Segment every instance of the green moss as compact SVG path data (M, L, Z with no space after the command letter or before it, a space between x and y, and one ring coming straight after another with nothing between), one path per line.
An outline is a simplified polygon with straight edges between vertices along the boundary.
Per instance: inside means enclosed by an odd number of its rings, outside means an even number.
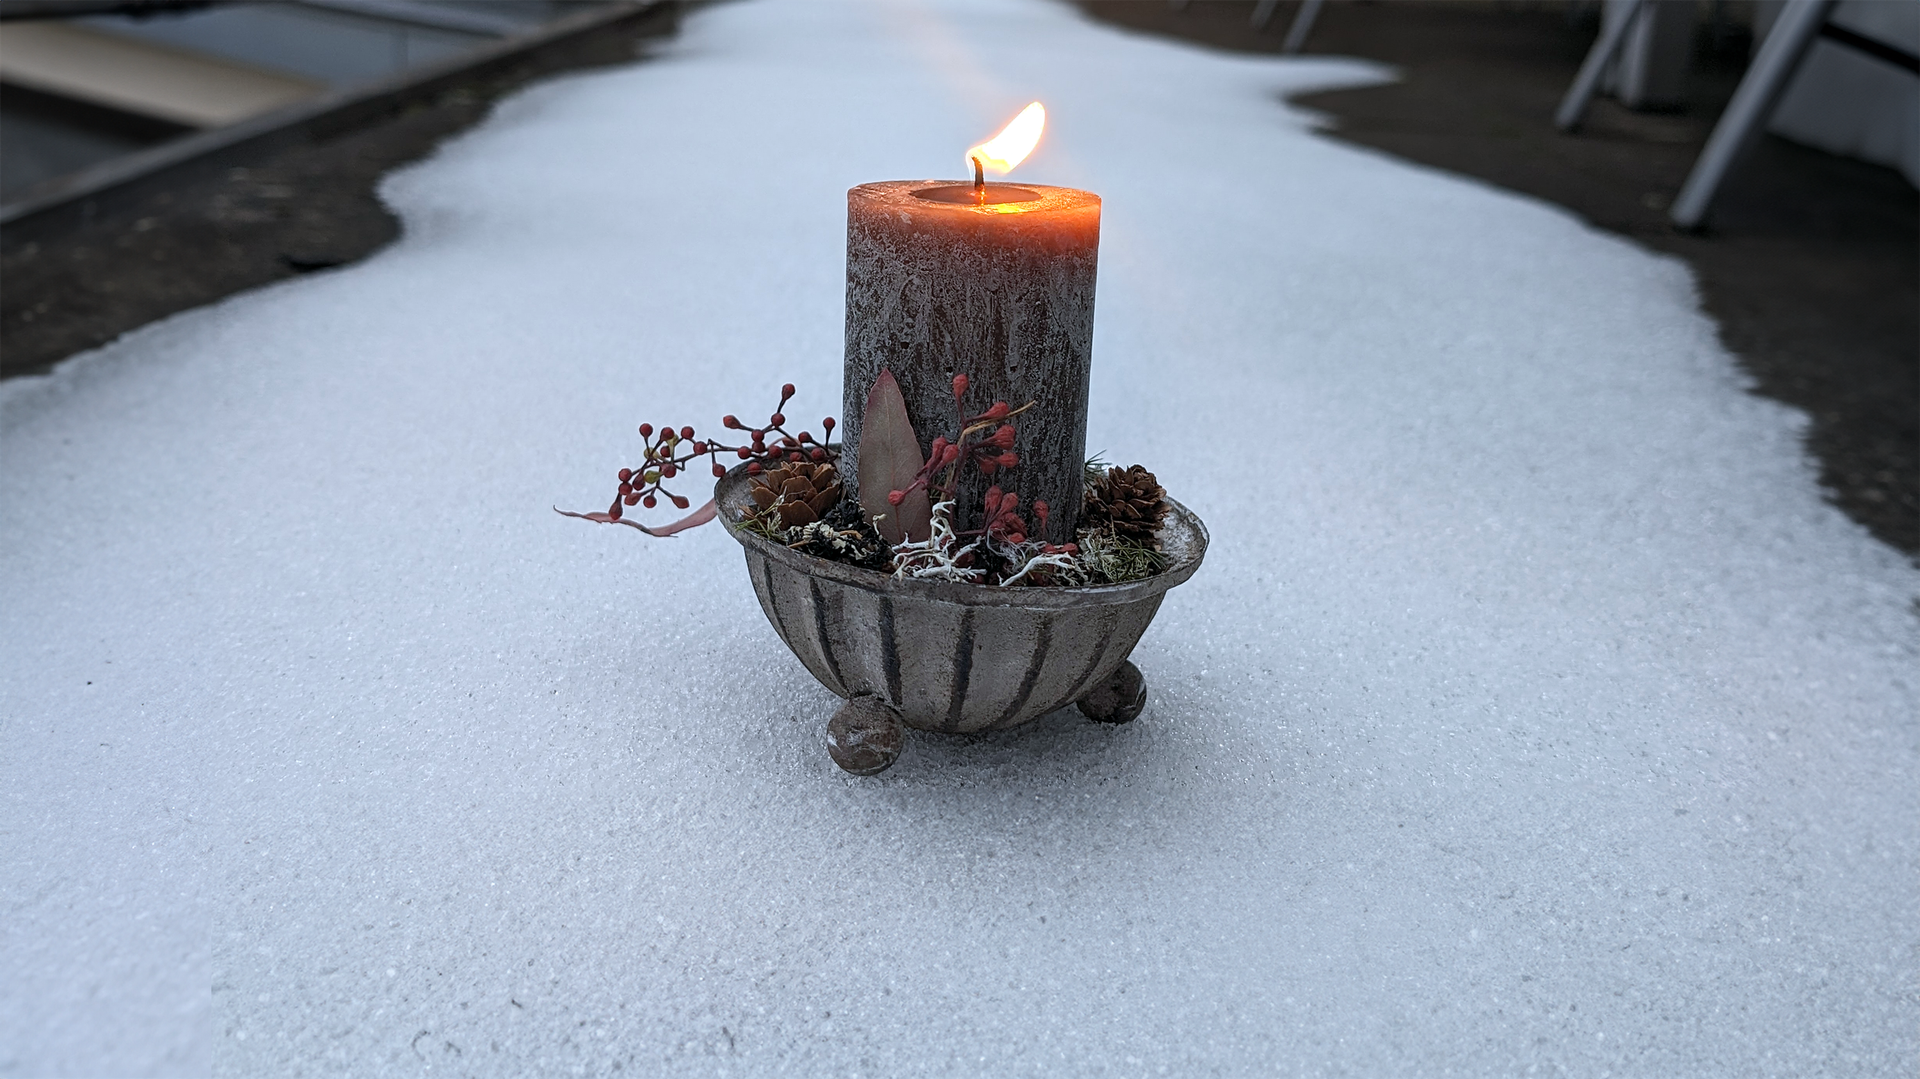
M1146 544L1116 536L1106 530L1083 530L1077 538L1079 561L1087 571L1093 584L1118 584L1147 578L1164 570L1171 561L1165 554Z

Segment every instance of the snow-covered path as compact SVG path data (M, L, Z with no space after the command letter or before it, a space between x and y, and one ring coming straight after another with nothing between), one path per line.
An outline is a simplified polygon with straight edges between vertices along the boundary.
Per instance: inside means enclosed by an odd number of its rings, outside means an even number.
M1820 501L1792 412L1747 395L1678 265L1586 228L1555 209L1321 140L1277 94L1381 77L1359 63L1231 58L1093 27L1063 5L957 0L942 4L738 3L702 9L656 60L541 86L386 187L408 234L368 264L294 281L168 320L0 395L0 1076L214 1072L225 1074L1370 1075L1911 1076L1920 1064L1920 737L1915 570ZM1208 566L1172 596L1136 654L1154 697L1141 722L1106 730L1067 712L985 741L916 737L894 771L866 782L839 774L819 741L833 703L765 626L731 540L713 527L666 543L556 517L547 506L602 506L637 425L760 413L788 380L809 423L839 401L844 189L861 181L957 172L960 151L1036 97L1051 110L1049 140L1015 178L1093 188L1106 200L1090 446L1148 466L1213 529Z

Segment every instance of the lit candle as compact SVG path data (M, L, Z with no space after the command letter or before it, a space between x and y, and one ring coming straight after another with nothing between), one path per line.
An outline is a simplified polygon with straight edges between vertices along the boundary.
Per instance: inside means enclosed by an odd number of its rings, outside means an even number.
M967 151L972 181L895 181L860 185L849 191L842 477L856 478L861 418L868 392L883 367L897 379L924 454L934 437L957 431L952 379L962 373L972 381L965 401L970 412L983 412L995 400L1035 406L1017 419L1019 464L1013 472L988 479L963 468L954 521L959 529L977 528L984 489L995 482L1021 495L1023 508L1043 499L1051 508L1046 540L1071 540L1080 510L1101 199L1090 192L1058 187L985 182L985 172L1006 173L1022 160L1038 140L1045 111L1035 102L997 137Z

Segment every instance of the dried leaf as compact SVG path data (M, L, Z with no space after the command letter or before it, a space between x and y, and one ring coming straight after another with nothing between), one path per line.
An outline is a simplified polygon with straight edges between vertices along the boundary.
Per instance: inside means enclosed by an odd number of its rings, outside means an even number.
M658 529L649 527L623 517L616 519L606 512L579 513L554 509L561 515L603 523L626 525L656 537L666 538L686 529L698 526L714 519L718 513L716 503L710 499L698 509L684 518Z
M910 492L898 507L889 504L889 492L909 488L925 462L898 385L889 369L882 369L867 397L858 452L858 474L861 505L887 542L897 544L904 538L924 542L930 534L931 507L925 488Z

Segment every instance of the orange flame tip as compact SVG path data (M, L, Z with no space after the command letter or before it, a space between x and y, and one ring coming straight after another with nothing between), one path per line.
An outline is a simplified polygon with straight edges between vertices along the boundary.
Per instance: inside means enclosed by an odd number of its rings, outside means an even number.
M1045 124L1046 114L1044 107L1037 101L1028 105L994 137L969 149L966 156L971 170L975 161L986 171L1005 175L1022 162L1037 145Z

